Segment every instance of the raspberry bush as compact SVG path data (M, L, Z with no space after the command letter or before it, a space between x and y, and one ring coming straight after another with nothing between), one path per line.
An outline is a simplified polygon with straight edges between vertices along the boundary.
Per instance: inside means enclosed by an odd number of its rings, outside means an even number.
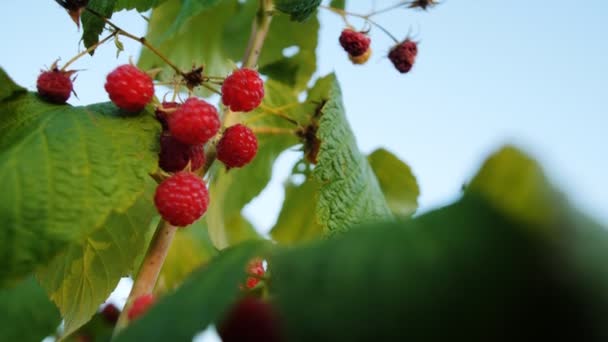
M351 13L346 1L294 0L153 1L143 0L55 0L68 14L48 17L48 26L59 20L74 21L82 31L82 50L64 63L50 61L28 90L10 79L10 70L0 69L0 168L1 179L0 284L0 341L39 341L46 337L76 341L185 341L213 325L224 341L552 340L605 341L608 335L604 312L608 311L608 282L602 261L608 246L605 229L572 208L547 180L541 167L522 151L507 145L489 157L455 202L427 213L417 214L419 190L412 168L385 148L363 154L348 121L337 75L318 75L315 62L325 56L318 47L319 12L331 12L343 28L329 38L360 71L370 59L384 64L406 83L424 60L424 47L408 34L409 27L385 28L381 15L391 11L419 13L442 7L437 1L396 1L394 5L367 13ZM122 49L126 38L140 43L142 51L126 51L139 59L111 70L99 90L107 92L108 102L84 105L75 96L79 83L74 81L80 58L101 49ZM298 151L300 157L287 180L277 221L269 232L259 232L243 210L266 189L273 176L274 163L284 151ZM149 15L148 34L141 38L123 29L113 13L129 8L134 20L143 20L135 11ZM130 276L134 283L119 306L106 302L123 276ZM393 41L387 46L377 43L382 35ZM381 121L382 112L369 114ZM296 46L296 54L283 53Z

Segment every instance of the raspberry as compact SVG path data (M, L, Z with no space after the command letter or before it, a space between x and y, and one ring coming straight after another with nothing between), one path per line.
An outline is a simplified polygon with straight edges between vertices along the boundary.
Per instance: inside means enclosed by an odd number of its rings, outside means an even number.
M176 102L162 102L161 106L158 106L155 110L155 115L157 119L161 124L163 131L169 131L168 122L168 118L176 109L180 107L180 104Z
M147 74L130 64L126 64L118 67L113 71L107 75L105 89L108 93L111 100L116 106L128 112L140 112L150 102L154 94L154 87L152 79Z
M358 65L364 64L369 60L372 51L370 47L365 53L359 56L356 56L356 57L349 54L349 58L352 63Z
M194 174L189 172L179 172L165 180L157 187L154 200L158 211L164 220L175 226L184 227L198 220L206 211L209 203L209 197L207 188L203 180Z
M193 97L188 99L173 113L169 117L168 123L171 135L183 143L193 145L204 144L219 131L220 123L217 111L214 106L202 100Z
M225 79L221 91L223 104L229 107L232 111L248 112L258 107L261 103L264 96L264 91L263 82L258 73L254 70L246 68L235 70L235 71Z
M205 157L203 145L192 145L184 144L167 134L161 134L160 141L159 164L160 168L167 172L175 172L183 170L190 161L190 169L193 171L197 170L203 166L205 162Z
M218 332L223 342L244 341L258 341L273 342L284 341L281 332L279 318L278 314L270 304L254 297L245 297L238 302L228 313L223 320L218 326Z
M131 307L127 313L129 320L134 320L142 315L153 305L155 301L155 297L151 294L146 294L136 298Z
M65 104L73 90L73 84L70 77L75 71L61 71L55 67L50 70L42 72L37 79L37 89L40 96L47 101L58 104Z
M354 31L354 30L348 28L343 30L340 36L339 41L341 45L348 54L353 57L357 57L362 55L369 50L371 40L366 33Z
M247 267L247 272L250 274L260 277L264 276L265 272L263 265L263 261L261 259L257 258L256 258L249 263ZM259 282L261 280L255 277L248 277L245 284L248 289L254 288Z
M241 167L249 163L256 155L258 147L257 139L253 132L247 127L241 124L237 124L226 129L222 137L217 145L217 159L223 162L227 168Z
M104 318L108 323L115 324L118 320L120 314L120 310L113 304L110 303L105 306L104 307L101 312L101 313Z
M418 51L417 47L417 43L407 38L406 40L399 44L398 44L391 49L388 56L391 61L397 70L401 73L406 73L410 71L415 61Z

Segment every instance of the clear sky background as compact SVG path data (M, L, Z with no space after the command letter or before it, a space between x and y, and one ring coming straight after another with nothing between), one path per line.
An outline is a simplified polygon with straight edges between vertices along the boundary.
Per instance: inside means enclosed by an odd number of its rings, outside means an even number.
M442 4L427 12L400 9L375 18L400 38L410 30L420 42L417 63L410 74L402 75L396 72L386 57L391 41L378 30L371 30L374 54L366 66L352 66L336 41L343 26L340 18L326 11L322 12L318 62L321 75L335 70L342 85L348 116L361 148L366 154L381 146L389 149L412 167L421 187L420 210L425 211L453 200L487 155L504 143L514 143L529 152L542 163L553 182L568 194L577 206L607 225L608 218L608 0L571 1L444 0ZM39 71L60 57L64 62L79 51L80 34L62 9L51 0L35 1L1 1L0 22L0 65L19 83L33 90ZM99 49L94 58L86 57L73 66L81 71L75 85L80 99L71 98L70 103L80 105L109 100L103 88L106 74L131 56L136 60L140 50L138 45L123 38L126 50L117 61L112 45ZM265 232L274 224L282 195L282 183L298 155L292 151L279 159L271 186L251 205L246 208L246 214ZM144 34L146 23L135 12L121 12L112 19L135 34ZM367 13L372 1L350 0L349 11ZM377 8L385 7L396 1L374 1Z

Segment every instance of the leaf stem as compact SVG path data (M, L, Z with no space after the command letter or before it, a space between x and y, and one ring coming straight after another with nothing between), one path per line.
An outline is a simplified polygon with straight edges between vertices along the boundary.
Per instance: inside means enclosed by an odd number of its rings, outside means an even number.
M117 35L119 33L115 32L114 32L109 35L78 54L69 60L61 69L61 71L66 71L68 67L80 58L89 53L93 51L98 47Z

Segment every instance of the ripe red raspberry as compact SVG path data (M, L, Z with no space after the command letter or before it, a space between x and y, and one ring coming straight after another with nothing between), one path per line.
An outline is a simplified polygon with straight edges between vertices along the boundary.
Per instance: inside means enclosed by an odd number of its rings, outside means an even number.
M208 191L205 184L201 178L194 174L189 172L179 172L165 180L157 187L154 200L158 211L164 220L175 226L184 227L198 220L206 211L209 203L209 198Z
M247 267L247 272L252 275L258 276L259 277L263 277L265 273L265 272L262 259L256 258L249 263ZM259 282L261 280L255 277L248 277L245 284L248 289L254 288Z
M407 38L406 40L399 44L398 44L391 49L388 56L391 61L397 70L401 73L406 73L410 71L415 61L418 51L417 47L417 43Z
M61 71L54 66L51 70L42 72L37 79L37 89L40 96L47 101L58 104L65 104L73 91L73 85L72 80L70 77L75 71Z
M146 294L139 297L135 299L131 307L127 313L129 320L133 320L139 317L145 313L154 303L155 299L154 295L150 294Z
M222 137L217 145L217 159L223 162L227 168L241 167L249 163L256 155L258 147L257 139L254 133L247 127L241 124L237 124L226 129Z
M144 72L132 65L126 64L118 67L113 71L107 75L105 88L112 102L118 107L129 112L140 112L150 102L154 94L154 87L152 79Z
M168 118L174 111L182 105L176 102L162 102L161 106L156 107L155 112L156 119L160 122L164 132L169 130L168 122Z
M120 310L113 304L109 304L105 305L101 312L102 315L107 322L113 325L117 323L120 314Z
M218 326L218 333L224 342L260 341L273 342L284 341L281 331L279 316L273 307L268 303L257 298L251 297L245 297L235 304Z
M161 169L167 172L175 172L183 170L190 161L190 170L194 171L197 170L203 166L205 162L204 145L192 145L184 144L177 140L169 134L161 134L160 139L159 165Z
M263 82L257 71L246 68L236 70L229 76L224 81L221 91L223 104L229 107L232 111L243 112L248 112L258 107L261 103L264 96L264 91Z
M168 124L172 136L183 143L193 145L204 144L216 134L221 126L216 108L212 105L202 100L192 97L184 102L178 109L169 116Z
M354 30L348 28L343 30L339 38L339 41L341 45L348 54L353 57L357 57L363 55L369 49L371 41L369 37L366 33L354 31Z

